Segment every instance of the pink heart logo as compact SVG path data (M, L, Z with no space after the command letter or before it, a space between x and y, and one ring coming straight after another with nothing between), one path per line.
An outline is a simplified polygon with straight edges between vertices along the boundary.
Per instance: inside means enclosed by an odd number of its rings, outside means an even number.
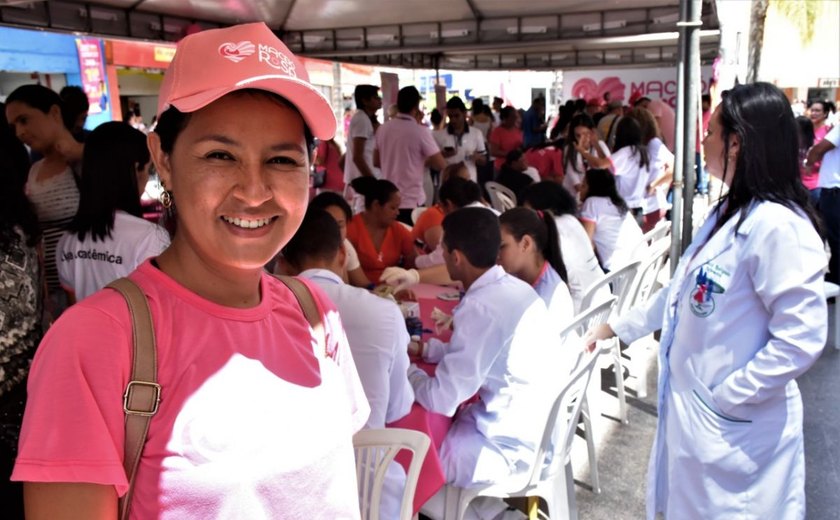
M597 83L592 78L583 78L574 83L572 90L572 96L575 98L581 98L586 100L595 99L600 100L604 99L604 94L608 92L610 95L610 100L624 101L625 86L617 76L611 76L603 79Z
M253 55L256 51L256 46L249 41L243 41L236 43L229 42L221 44L218 50L221 56L237 64L247 57Z

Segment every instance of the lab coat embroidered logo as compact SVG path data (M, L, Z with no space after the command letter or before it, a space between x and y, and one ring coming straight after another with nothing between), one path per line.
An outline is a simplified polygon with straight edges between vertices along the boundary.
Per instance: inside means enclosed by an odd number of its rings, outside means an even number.
M220 45L218 51L221 56L235 63L239 63L247 57L253 55L256 51L255 45L249 41L242 41L237 43L227 42Z
M696 285L690 296L689 306L691 310L696 316L704 318L712 314L715 309L715 302L712 294L721 294L725 292L724 288L709 277L707 273L706 266L700 268L695 281Z

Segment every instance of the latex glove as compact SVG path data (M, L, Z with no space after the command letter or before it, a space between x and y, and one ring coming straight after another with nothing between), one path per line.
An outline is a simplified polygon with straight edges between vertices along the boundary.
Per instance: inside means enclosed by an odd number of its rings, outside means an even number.
M441 334L441 332L447 329L452 329L453 321L453 317L443 311L437 307L435 307L432 312L430 316L434 322L436 334Z
M415 269L405 269L397 267L388 267L383 272L380 278L380 281L391 286L396 287L396 293L410 286L420 283L420 277L419 272Z

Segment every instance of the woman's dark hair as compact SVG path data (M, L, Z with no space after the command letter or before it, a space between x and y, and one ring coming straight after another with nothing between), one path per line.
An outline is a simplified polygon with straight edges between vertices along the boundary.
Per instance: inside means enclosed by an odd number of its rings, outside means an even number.
M14 102L21 102L46 114L48 114L53 105L58 106L63 119L64 115L64 106L59 94L48 88L41 85L36 85L24 85L17 88L7 97L5 102L7 105ZM62 123L66 126L64 119ZM72 129L71 125L68 129Z
M0 191L0 248L6 252L11 245L13 228L19 226L26 236L26 243L30 246L36 245L40 237L40 233L37 216L25 194L24 189L30 165L28 152L23 144L17 139L7 121L5 113L5 105L0 102L0 170L3 176L3 187Z
M609 198L623 216L629 209L624 199L618 193L614 175L609 170L603 169L589 169L585 175L585 179L587 186L586 198L596 196Z
M563 260L560 248L559 237L553 214L549 210L539 211L521 207L517 207L504 212L499 218L500 226L508 232L519 242L526 235L530 236L543 257L561 277L564 282L568 282L567 270Z
M724 93L720 106L721 138L723 142L723 172L728 170L730 142L731 136L737 136L740 143L729 191L724 197L724 201L717 208L719 215L717 229L735 215L740 213L736 231L747 215L749 206L755 202L764 201L775 202L795 211L801 208L811 221L817 231L821 231L820 222L809 199L809 193L801 181L799 166L799 144L795 120L787 97L774 85L762 82L739 85Z
M799 148L806 150L812 147L815 139L813 122L807 117L803 116L799 116L795 119L797 126Z
M661 132L658 124L653 114L647 109L640 107L636 107L627 112L627 117L634 119L640 126L642 137L642 143L646 145L655 138L661 138Z
M639 166L644 169L649 168L650 162L647 147L643 141L643 136L640 124L634 118L626 117L622 117L617 124L615 142L615 152L625 147L632 147L632 156L639 155Z
M357 193L364 195L365 205L365 209L370 209L375 201L381 205L385 205L391 198L394 194L399 192L398 188L391 182L387 180L370 177L359 177L350 182L352 187Z
M550 133L550 140L554 141L563 137L566 130L575 112L575 104L574 100L567 100L565 104L559 108L558 119Z
M191 114L182 112L173 106L171 106L161 114L157 125L154 131L160 138L162 151L168 154L172 153L176 139L184 129L189 121ZM276 101L300 114L299 110L291 103L283 97L268 91L256 89L243 89L234 92L240 94L247 94L259 96L263 96L269 99ZM304 120L304 134L308 153L311 158L315 146L313 134Z
M474 98L471 104L471 112L473 116L483 113L483 108L486 106L481 98Z
M459 177L450 177L439 187L439 199L442 203L448 201L458 208L462 208L470 204L481 201L481 190L478 184L470 180Z
M80 181L80 197L78 210L68 229L78 235L79 240L84 240L88 232L95 241L103 241L110 236L114 226L115 212L121 210L136 217L142 217L137 172L148 164L150 158L145 135L124 122L108 122L98 126L87 137L82 160L82 175Z
M827 118L833 111L828 106L830 102L827 100L817 99L811 101L807 103L807 108L810 109L816 104L820 105Z
M576 171L577 167L578 152L575 147L576 141L574 130L578 127L585 127L591 130L595 129L596 125L591 117L585 113L581 113L572 118L568 126L568 135L566 139L563 155L564 169ZM593 146L598 146L598 143L592 143Z
M431 111L430 117L430 121L434 128L438 128L443 121L443 116L441 112L436 108Z
M577 215L577 203L576 198L569 193L561 184L553 181L543 181L527 186L521 193L520 201L535 210L549 210L553 212L555 216L560 216L568 214L575 216Z
M334 206L340 208L345 215L347 221L349 222L353 216L352 210L349 204L343 196L335 192L329 191L324 191L315 196L309 203L309 207L325 210L330 207Z

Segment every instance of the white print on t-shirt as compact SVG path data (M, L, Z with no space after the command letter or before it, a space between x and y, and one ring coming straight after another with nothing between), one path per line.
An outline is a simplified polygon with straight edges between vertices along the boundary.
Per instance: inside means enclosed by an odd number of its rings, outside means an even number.
M74 252L72 251L66 251L62 253L61 260L64 262L70 261L74 259L81 259L102 261L114 264L122 264L123 262L122 256L112 254L108 251L99 251L95 249L78 250Z

